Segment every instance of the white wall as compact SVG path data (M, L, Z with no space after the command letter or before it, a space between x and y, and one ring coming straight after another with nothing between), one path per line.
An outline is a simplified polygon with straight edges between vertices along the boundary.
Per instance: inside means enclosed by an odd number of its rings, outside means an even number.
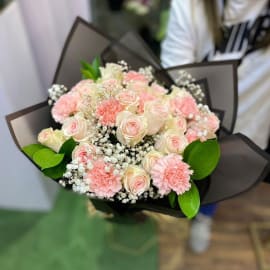
M90 20L89 0L59 0L55 1L47 0L18 0L10 4L0 15L0 170L1 174L0 179L0 208L39 210L48 210L52 205L55 197L57 193L58 187L51 181L44 180L40 173L19 151L12 140L4 118L5 115L35 104L45 100L47 95L46 90L50 84L66 37L74 20L77 15L83 16L86 20Z

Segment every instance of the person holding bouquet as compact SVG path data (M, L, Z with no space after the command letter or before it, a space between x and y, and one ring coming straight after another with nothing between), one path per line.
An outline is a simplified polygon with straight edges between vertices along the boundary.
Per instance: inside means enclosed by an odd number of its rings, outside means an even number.
M270 79L269 75L270 65L270 1L266 0L251 1L237 0L207 0L203 1L197 0L184 1L172 0L167 35L162 45L161 57L163 66L167 67L205 61L226 60L238 60L238 82L239 98L238 111L235 132L240 132L247 136L263 149L267 148L269 138L270 124L269 116L270 112ZM197 253L205 252L210 245L212 219L216 209L216 205L209 205L201 208L200 213L193 221L191 226L189 243L192 250Z

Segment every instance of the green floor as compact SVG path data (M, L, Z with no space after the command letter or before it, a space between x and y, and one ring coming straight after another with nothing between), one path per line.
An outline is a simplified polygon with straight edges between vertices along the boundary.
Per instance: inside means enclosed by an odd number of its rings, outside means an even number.
M142 223L130 225L124 225L114 224L97 217L89 217L86 206L86 198L62 190L59 196L54 208L51 212L44 214L36 213L8 211L0 210L0 270L43 270L48 269L67 270L72 269L85 270L104 270L141 269L154 270L158 269L156 228L155 223L151 220Z

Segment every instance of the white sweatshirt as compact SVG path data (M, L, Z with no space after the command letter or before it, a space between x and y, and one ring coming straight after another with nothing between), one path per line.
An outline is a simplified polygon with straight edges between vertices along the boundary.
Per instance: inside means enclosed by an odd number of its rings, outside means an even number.
M196 62L200 62L207 56L209 61L231 59L240 59L243 55L247 48L246 39L242 42L239 38L245 29L252 26L257 16L264 14L267 9L267 0L229 0L225 10L223 11L223 0L218 0L220 9L220 13L224 11L224 25L229 27L238 23L239 29L231 34L235 36L233 44L229 44L225 52L221 53L215 51L212 36L209 30L202 0L172 0L171 10L167 35L162 45L162 53L161 57L163 66L167 67ZM255 51L243 57L241 64L238 69L238 81L239 98L238 115L236 123L235 132L240 132L246 135L262 148L266 148L269 136L270 128L270 45L268 48Z

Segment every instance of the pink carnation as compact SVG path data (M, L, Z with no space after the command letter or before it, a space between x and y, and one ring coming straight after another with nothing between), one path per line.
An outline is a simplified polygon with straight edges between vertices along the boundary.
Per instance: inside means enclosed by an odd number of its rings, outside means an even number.
M198 115L199 111L195 100L192 96L188 95L188 96L181 97L177 97L173 98L170 102L170 104L172 108L172 112L176 115L184 116L186 118L194 118L194 116Z
M110 98L112 99L102 101L97 107L96 114L97 117L102 125L111 126L115 125L116 121L117 114L122 111L124 110L124 106L120 104L121 103L117 100L113 98Z
M189 165L183 162L180 155L175 154L170 154L163 157L158 160L154 165L151 171L151 176L153 180L153 184L158 188L161 195L168 195L171 191L175 191L179 195L180 195L187 191L191 188L190 176L193 172L189 169Z
M113 197L116 193L120 191L122 187L121 180L121 176L118 174L115 175L113 166L104 162L102 159L100 159L95 162L94 161L93 167L92 169L88 171L86 178L89 182L90 193L91 192L93 192L97 197L102 198L109 198Z
M55 103L52 109L52 115L55 121L61 123L63 123L65 119L69 117L71 115L77 112L77 106L80 99L80 97L78 93L71 93L71 92L61 96Z

